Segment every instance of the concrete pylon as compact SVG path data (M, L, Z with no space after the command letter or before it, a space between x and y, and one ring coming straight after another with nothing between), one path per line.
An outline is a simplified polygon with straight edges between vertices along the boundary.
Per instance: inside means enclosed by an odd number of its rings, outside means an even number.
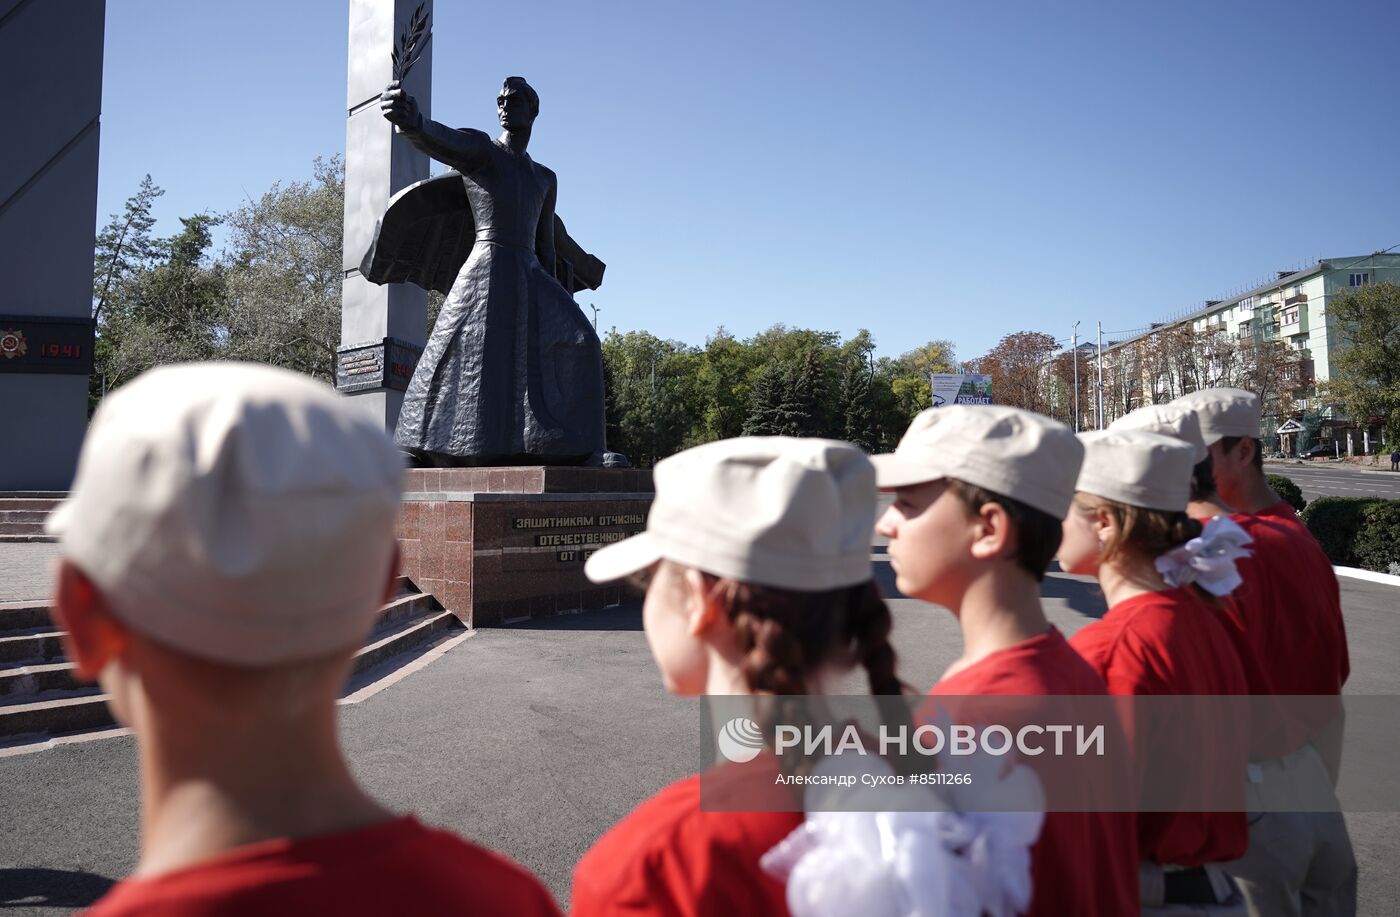
M0 0L0 77L11 98L26 100L8 113L4 140L0 144L0 355L0 490L66 490L71 484L87 422L88 383L93 364L92 297L105 10L105 0Z
M376 285L365 280L359 273L359 263L370 245L377 221L382 217L394 192L429 177L429 159L395 131L379 110L378 97L393 78L391 54L415 16L431 18L433 0L350 0L345 177L345 210L341 341L336 364L337 388L355 399L393 431L403 396L426 337L426 291L407 284ZM432 41L402 83L415 98L426 118L431 110Z

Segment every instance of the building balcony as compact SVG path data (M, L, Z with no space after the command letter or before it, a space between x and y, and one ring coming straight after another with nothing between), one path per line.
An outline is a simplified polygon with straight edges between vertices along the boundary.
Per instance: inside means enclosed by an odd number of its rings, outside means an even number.
M1295 316L1285 312L1280 325L1280 333L1286 337L1309 332L1309 325L1307 311L1300 308Z
M1295 295L1285 298L1283 304L1285 307L1307 302L1308 298L1306 294L1300 293Z
M1314 365L1312 359L1300 358L1291 360L1282 366L1280 370L1280 381L1285 389L1292 391L1297 391L1311 388L1314 383Z

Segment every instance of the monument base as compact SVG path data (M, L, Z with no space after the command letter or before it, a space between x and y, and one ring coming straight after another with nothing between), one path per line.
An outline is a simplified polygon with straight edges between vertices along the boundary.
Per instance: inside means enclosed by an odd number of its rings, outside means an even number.
M487 627L619 604L626 588L619 584L595 586L583 575L583 563L594 550L643 530L653 496L651 470L540 466L409 470L396 532L403 572L469 627Z

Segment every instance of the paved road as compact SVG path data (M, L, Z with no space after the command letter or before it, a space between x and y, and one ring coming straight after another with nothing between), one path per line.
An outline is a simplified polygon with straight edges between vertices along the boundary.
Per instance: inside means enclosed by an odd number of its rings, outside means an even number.
M482 631L421 671L356 706L342 708L342 733L353 768L370 790L388 803L498 848L537 872L561 901L567 900L572 865L603 831L649 794L697 767L699 706L665 694L648 653L636 604L621 608L556 619L541 625ZM112 738L0 760L0 907L14 914L55 915L88 903L136 862L137 801L136 752L132 738ZM1393 663L1400 645L1400 590L1347 579L1342 583L1355 669L1349 692L1400 694L1400 673ZM898 597L891 601L902 677L919 688L931 685L958 653L957 624L945 610ZM1362 915L1391 913L1400 895L1400 814L1365 814L1348 818L1362 867ZM1043 589L1050 618L1069 634L1103 611L1097 587L1081 578L1052 573ZM875 564L883 586L893 587L888 563Z
M1310 501L1324 495L1358 497L1371 496L1400 500L1400 473L1392 473L1388 471L1354 470L1352 466L1342 464L1317 466L1282 463L1266 463L1266 472L1287 476L1298 484L1305 498ZM1388 468L1388 461L1381 468Z

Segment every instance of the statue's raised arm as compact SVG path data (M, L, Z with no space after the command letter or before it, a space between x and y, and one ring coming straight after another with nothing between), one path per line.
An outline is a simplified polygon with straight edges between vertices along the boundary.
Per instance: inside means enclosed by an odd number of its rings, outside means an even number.
M380 111L413 145L432 158L462 172L471 172L483 166L488 158L492 140L485 132L467 128L453 129L424 116L413 97L404 90L398 80L388 84L380 99Z

